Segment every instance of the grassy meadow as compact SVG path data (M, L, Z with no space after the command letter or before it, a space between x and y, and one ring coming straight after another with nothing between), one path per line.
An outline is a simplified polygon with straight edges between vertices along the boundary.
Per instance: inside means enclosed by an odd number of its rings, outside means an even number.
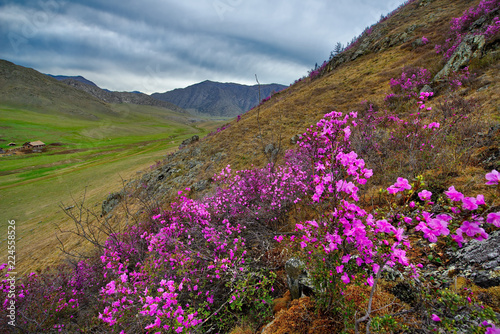
M85 194L87 204L98 211L102 202L109 193L120 190L124 180L130 180L170 152L175 151L181 142L195 134L201 137L215 128L220 122L169 111L161 108L125 104L121 105L110 105L111 113L96 113L90 117L40 112L0 105L0 147L6 150L9 142L15 142L19 148L26 141L42 140L47 146L46 152L0 156L0 231L7 231L8 220L16 220L16 246L18 271L23 272L45 267L53 262L60 252L56 249L58 242L56 238L57 225L64 229L71 227L71 223L61 208L74 204L74 200L81 200ZM0 247L5 247L7 239L7 233L0 233ZM0 262L5 262L4 253Z

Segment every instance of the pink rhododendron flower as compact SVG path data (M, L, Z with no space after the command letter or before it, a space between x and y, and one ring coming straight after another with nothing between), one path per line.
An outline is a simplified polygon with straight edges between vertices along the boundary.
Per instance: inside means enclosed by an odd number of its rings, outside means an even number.
M440 322L441 321L440 317L435 314L432 314L431 317L432 320L436 322Z
M427 190L424 190L418 193L419 198L423 201L430 201L432 194L431 192Z
M486 330L485 334L500 334L500 328L498 328L493 324L492 323L490 328L489 326Z
M497 213L489 213L486 220L487 222L488 223L493 225L496 227L500 227L500 212L495 212Z
M464 197L465 196L461 193L457 191L456 191L454 186L451 186L445 193L451 201L461 201Z
M350 281L350 279L347 273L345 271L341 278L342 281L346 284L348 284Z
M496 185L499 183L500 179L500 174L498 171L494 170L492 170L492 172L486 174L485 177L487 180L486 184L489 185Z
M374 280L373 275L369 275L371 276L367 279L367 283L369 286L373 286L374 282Z
M457 234L459 234L466 233L469 237L473 237L474 236L478 233L482 233L483 229L478 226L475 222L464 221L459 229L456 230Z
M472 197L465 197L462 201L463 205L462 206L463 209L471 210L475 210L479 207L478 206L476 202L476 198Z
M440 127L440 123L436 122L433 122L428 125L428 129L435 128L436 128L436 129Z
M480 194L476 196L476 204L479 205L483 205L487 204L485 202L484 195Z
M315 221L308 221L306 222L313 226L317 228L318 228L318 223Z
M391 194L397 193L397 192L411 189L411 185L409 184L408 180L404 178L398 177L396 183L387 188L387 191Z
M395 232L395 228L386 220L385 219L381 220L378 220L376 223L377 229L378 227L379 232L388 233Z
M434 231L431 232L437 236L444 235L449 235L449 229L447 228L448 224L447 221L441 219L435 218L434 219L430 219L428 222L428 226Z

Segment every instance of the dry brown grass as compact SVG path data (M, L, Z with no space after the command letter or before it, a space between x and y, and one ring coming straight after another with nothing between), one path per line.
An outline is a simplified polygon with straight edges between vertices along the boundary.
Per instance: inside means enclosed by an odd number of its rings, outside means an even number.
M336 325L335 322L319 312L316 308L314 301L308 296L292 301L289 308L281 310L276 316L274 322L262 331L262 333L269 334L312 334L339 333L341 328Z
M455 277L455 284L450 287L453 291L459 294L464 294L464 288L468 288L468 291L472 291L473 295L481 301L492 308L496 313L500 312L500 286L492 287L486 289L480 287L476 285L470 280L464 277ZM497 274L500 274L498 271Z

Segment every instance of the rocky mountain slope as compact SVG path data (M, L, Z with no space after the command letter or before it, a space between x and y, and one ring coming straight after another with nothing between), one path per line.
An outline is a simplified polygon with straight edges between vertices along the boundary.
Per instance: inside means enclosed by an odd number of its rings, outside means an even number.
M234 117L247 111L259 103L259 85L250 86L231 83L223 83L208 81L209 80L181 89L177 89L163 93L154 93L151 97L164 101L168 101L188 110L193 110L197 112L214 116L225 116ZM286 86L275 84L260 85L260 99L262 100L268 97L273 93L283 90Z

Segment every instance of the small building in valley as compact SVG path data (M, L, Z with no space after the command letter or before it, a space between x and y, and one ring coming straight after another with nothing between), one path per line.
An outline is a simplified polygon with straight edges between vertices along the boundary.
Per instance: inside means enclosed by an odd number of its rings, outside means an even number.
M45 148L45 143L41 141L34 141L32 142L27 142L23 144L23 149L27 150L40 151Z
M10 147L12 147L16 146L16 143L15 142L11 142L7 145Z

